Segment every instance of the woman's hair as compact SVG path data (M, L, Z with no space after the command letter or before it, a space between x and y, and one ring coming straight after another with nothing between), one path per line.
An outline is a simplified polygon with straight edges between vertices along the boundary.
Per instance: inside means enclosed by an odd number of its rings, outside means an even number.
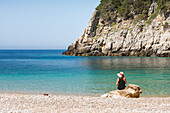
M122 73L121 78L122 81L124 77L124 76Z

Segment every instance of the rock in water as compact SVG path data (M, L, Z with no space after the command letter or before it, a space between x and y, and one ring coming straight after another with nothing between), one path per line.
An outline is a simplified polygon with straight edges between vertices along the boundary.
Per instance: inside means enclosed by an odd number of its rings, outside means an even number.
M101 97L107 97L116 98L120 97L135 98L139 98L141 93L142 93L142 89L137 85L133 84L129 84L124 90L120 90L112 91L109 93L101 95Z

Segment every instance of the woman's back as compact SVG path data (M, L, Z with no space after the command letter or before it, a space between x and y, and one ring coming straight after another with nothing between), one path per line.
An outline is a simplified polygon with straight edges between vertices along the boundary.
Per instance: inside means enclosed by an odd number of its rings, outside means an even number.
M124 78L124 74L125 73L121 72L117 74L119 77L116 82L116 86L117 84L118 88L116 88L120 90L125 89L126 86L125 85L127 82L125 76Z
M119 90L125 89L125 81L123 79L119 78L118 87Z

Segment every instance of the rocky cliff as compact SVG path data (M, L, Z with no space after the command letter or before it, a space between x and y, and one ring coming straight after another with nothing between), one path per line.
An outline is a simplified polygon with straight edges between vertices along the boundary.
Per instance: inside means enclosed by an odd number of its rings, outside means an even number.
M166 2L166 10L162 11L161 12L161 7L158 11L159 6L157 2L153 1L152 2L149 6L147 11L145 11L145 14L147 14L145 18L140 20L139 17L142 15L138 13L135 13L131 6L130 14L132 15L125 17L121 16L117 9L111 11L115 14L107 16L110 17L106 19L101 16L101 11L97 9L95 10L89 23L88 22L88 27L84 30L81 36L74 42L69 46L67 51L63 52L63 55L84 56L140 56L163 57L170 57L170 5L170 1Z

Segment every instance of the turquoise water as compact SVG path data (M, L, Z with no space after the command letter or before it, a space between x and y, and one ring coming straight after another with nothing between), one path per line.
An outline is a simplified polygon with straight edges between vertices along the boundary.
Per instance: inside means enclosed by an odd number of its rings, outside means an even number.
M163 96L170 95L170 58L159 58L137 57L89 57L67 56L61 56L63 50L0 50L0 92L25 93L42 93L65 94L94 94L96 95L106 93L112 90L116 90L116 86L115 84L117 77L117 72L123 71L127 80L128 84L136 84L140 86L143 91L143 95L159 95Z

